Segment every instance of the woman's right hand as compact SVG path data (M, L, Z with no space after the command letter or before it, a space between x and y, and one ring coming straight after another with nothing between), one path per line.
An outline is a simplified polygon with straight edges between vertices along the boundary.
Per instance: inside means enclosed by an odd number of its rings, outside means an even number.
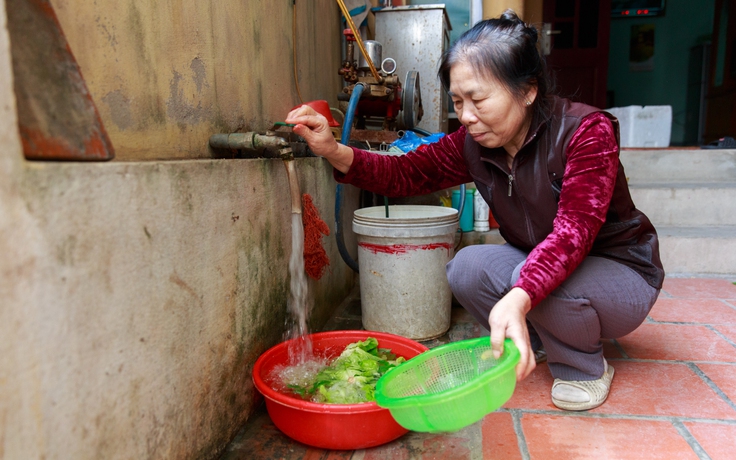
M522 289L516 287L511 290L493 306L489 315L489 323L491 330L490 338L494 356L497 360L502 355L505 338L511 338L520 353L520 360L516 368L517 380L522 380L530 374L536 365L526 324L526 313L531 310L531 300L528 294Z
M325 158L337 169L343 173L347 173L352 163L354 155L352 149L342 144L337 143L333 135L326 118L307 105L303 105L289 112L285 120L286 123L295 124L293 128L293 132L305 139L311 151L315 154Z

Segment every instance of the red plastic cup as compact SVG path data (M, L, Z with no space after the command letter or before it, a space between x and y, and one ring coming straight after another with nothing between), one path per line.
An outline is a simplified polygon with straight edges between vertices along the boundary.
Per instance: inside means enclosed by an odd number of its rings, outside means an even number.
M324 116L327 120L330 127L336 127L340 126L338 122L333 119L330 109L329 104L326 100L316 100L308 102L296 106L291 110L293 110L304 105L310 106L312 108L318 113Z

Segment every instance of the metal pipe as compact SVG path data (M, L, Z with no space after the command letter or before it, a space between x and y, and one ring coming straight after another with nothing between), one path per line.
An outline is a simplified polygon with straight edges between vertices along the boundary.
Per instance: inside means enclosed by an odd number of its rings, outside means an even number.
M294 158L294 156L290 143L286 140L278 136L269 134L261 134L253 132L247 132L245 133L225 133L215 134L210 137L209 143L212 148L225 149L238 149L253 150L261 152L268 151L276 151L276 154L262 156L267 157L280 158L285 160Z
M216 148L244 149L253 150L261 150L265 148L269 148L278 149L288 147L289 143L283 138L273 135L265 135L252 132L244 133L231 133L215 134L211 136L209 142L211 147Z

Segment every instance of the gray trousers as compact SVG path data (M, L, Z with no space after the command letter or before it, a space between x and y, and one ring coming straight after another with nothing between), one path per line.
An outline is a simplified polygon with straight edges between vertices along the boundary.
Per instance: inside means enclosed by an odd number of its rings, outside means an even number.
M657 298L659 290L648 285L642 277L629 267L608 259L590 256L586 258L576 270L555 290L527 314L527 320L539 336L546 350L550 370L553 376L565 380L595 380L602 376L604 368L601 338L619 338L635 330L645 319ZM489 328L488 317L491 309L514 285L528 254L505 243L504 245L474 245L461 249L447 265L447 276L454 296L484 327Z

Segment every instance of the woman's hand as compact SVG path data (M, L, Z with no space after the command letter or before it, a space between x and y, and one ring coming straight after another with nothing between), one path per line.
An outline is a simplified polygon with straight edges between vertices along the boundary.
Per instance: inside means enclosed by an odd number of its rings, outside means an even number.
M489 316L489 323L491 330L491 343L494 356L497 360L502 354L504 341L507 337L511 339L519 350L520 354L520 360L516 368L517 380L523 380L537 366L531 346L528 330L526 324L526 313L531 310L531 300L528 294L520 288L512 288L492 309Z
M347 173L352 163L354 155L352 149L344 145L337 143L333 135L326 118L307 105L303 105L291 111L287 116L285 120L286 123L295 124L293 128L293 132L305 139L313 153L326 158L334 167L343 173Z

